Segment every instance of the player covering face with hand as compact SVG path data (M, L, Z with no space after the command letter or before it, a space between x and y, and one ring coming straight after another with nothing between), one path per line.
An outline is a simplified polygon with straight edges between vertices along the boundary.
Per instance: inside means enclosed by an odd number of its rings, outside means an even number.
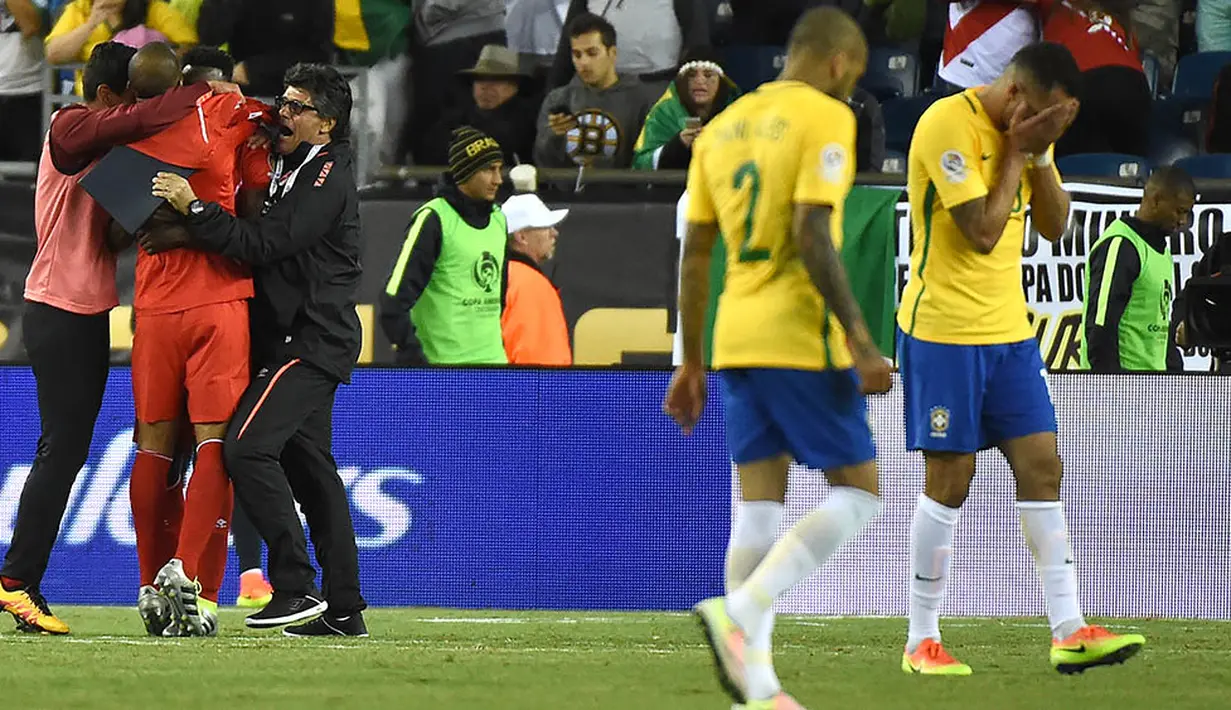
M1061 673L1076 672L1095 665L1121 662L1145 645L1139 634L1119 636L1085 622L1079 604L1076 578L1060 496L1061 467L1056 440L1056 416L1021 284L1021 264L1027 206L1036 231L1053 242L1065 233L1070 203L1052 159L1053 145L1076 117L1079 70L1067 48L1044 42L1020 50L998 81L937 101L922 116L913 137L908 160L908 191L914 236L910 276L898 314L898 354L904 389L907 447L923 451L927 477L911 526L910 628L901 666L908 673L970 675L971 667L954 659L941 645L938 616L948 578L954 530L975 472L975 452L996 446L1003 453L1014 473L1022 528L1042 582L1053 639L1049 660Z
M856 120L846 101L867 64L867 47L858 26L842 11L826 8L806 12L794 29L782 78L739 100L718 116L695 141L688 179L687 233L681 277L680 306L684 361L673 379L664 407L687 433L697 423L707 396L702 344L711 249L721 232L729 259L714 333L714 366L720 370L729 450L738 468L742 495L728 548L725 597L704 600L696 608L717 662L720 682L734 700L754 709L796 708L800 705L782 691L771 662L772 602L826 561L847 540L859 532L880 510L874 443L869 429L864 392L886 392L891 384L888 366L875 346L849 286L840 257L843 207L854 180ZM832 487L828 499L776 542L791 459L824 471Z

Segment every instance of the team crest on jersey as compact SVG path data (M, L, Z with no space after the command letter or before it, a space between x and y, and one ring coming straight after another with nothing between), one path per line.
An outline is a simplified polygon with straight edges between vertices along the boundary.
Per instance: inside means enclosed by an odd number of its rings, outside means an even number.
M936 406L931 409L929 413L929 420L932 438L946 438L950 423L950 413L947 408L940 406Z
M334 163L333 161L326 161L323 166L320 173L314 183L314 187L319 188L324 184L333 167Z
M941 155L940 164L942 172L951 183L959 184L966 180L968 170L965 160L959 151L951 150L945 152Z
M840 182L845 172L847 153L842 145L832 142L824 147L821 154L821 172L824 180L831 183Z

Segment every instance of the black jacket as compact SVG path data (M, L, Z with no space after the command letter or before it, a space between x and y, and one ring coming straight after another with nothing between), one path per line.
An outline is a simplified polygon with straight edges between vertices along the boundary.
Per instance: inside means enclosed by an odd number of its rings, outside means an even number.
M479 109L470 98L465 106L446 113L432 130L425 146L420 162L426 165L447 165L451 132L458 127L469 125L489 135L499 143L504 153L504 162L508 166L532 162L536 135L536 121L540 103L518 94L494 110L488 111Z
M200 215L189 215L188 224L196 245L252 265L256 292L250 308L254 364L278 362L286 358L298 358L347 383L361 348L361 326L355 309L361 277L362 238L352 149L346 139L328 144L300 169L290 190L275 197L258 221L239 220L211 202ZM307 153L302 148L287 158L288 170Z
M401 365L415 366L428 364L419 336L410 317L410 312L428 285L441 252L443 240L441 223L435 212L428 212L413 240L410 254L398 284L389 283L392 279L392 268L380 304L380 322L383 331L396 352L396 362ZM494 211L493 202L475 200L463 195L450 178L446 177L436 190L437 197L443 197L473 229L481 230L488 227ZM505 305L508 277L508 254L506 250L501 281L501 308ZM411 240L409 232L412 223L404 237Z
M1141 261L1136 248L1119 249L1108 289L1104 325L1098 326L1089 317L1085 318L1083 337L1086 343L1091 370L1095 372L1123 372L1119 352L1119 334L1120 322L1131 298L1134 282L1140 274ZM1088 263L1089 284L1085 307L1087 314L1094 313L1099 309L1106 263L1112 240L1108 239L1092 251ZM1169 235L1162 229L1128 215L1122 220L1153 249L1161 254L1165 252ZM1174 327L1169 337L1168 352L1168 369L1172 369L1180 354L1174 343Z
M334 15L334 0L203 0L198 23L198 32L202 44L216 46L229 42L230 53L236 61L244 64L249 81L244 93L260 97L281 96L285 71L296 62L330 63L333 57Z

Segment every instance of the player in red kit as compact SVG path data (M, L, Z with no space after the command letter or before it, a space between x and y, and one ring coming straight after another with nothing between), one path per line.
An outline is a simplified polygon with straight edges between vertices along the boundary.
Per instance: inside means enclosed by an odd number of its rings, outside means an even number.
M132 356L134 401L137 417L138 452L133 465L130 488L142 586L138 604L148 632L164 635L204 635L215 632L217 594L225 567L232 502L231 486L223 464L222 445L228 422L249 380L249 333L247 301L254 293L249 269L226 257L192 250L180 250L154 256L139 251L134 302L136 318ZM194 113L155 136L130 145L134 149L168 163L197 170L190 183L234 214L239 148L254 132L246 99L235 94L203 96ZM187 489L181 526L169 561L165 518L166 480L185 402L197 444L194 471ZM142 47L130 65L131 84L140 100L160 93L180 82L180 65L173 51L163 43Z

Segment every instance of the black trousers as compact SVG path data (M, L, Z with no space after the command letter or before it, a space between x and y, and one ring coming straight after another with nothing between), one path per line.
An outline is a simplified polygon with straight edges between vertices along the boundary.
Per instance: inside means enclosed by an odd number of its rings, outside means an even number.
M262 543L259 531L255 527L243 506L236 501L232 516L231 529L234 540L234 544L241 572L262 568Z
M247 389L232 419L224 449L227 467L233 482L236 497L267 544L270 584L280 593L300 595L315 592L316 572L307 556L305 535L293 503L297 500L305 516L322 573L322 590L332 615L342 616L363 610L367 606L360 593L357 546L346 491L331 453L333 404L338 381L311 365L295 359L263 367Z
M26 302L22 325L24 341L36 382L41 434L31 471L24 485L19 504L13 536L0 575L21 581L31 588L38 588L45 573L73 484L86 460L103 398L109 366L110 331L108 314L80 315L39 303Z
M1118 153L1142 156L1148 155L1150 146L1150 120L1153 102L1147 79L1142 72L1124 66L1107 66L1084 71L1081 76L1080 109L1074 123L1056 144L1055 153L1058 157L1081 153Z

